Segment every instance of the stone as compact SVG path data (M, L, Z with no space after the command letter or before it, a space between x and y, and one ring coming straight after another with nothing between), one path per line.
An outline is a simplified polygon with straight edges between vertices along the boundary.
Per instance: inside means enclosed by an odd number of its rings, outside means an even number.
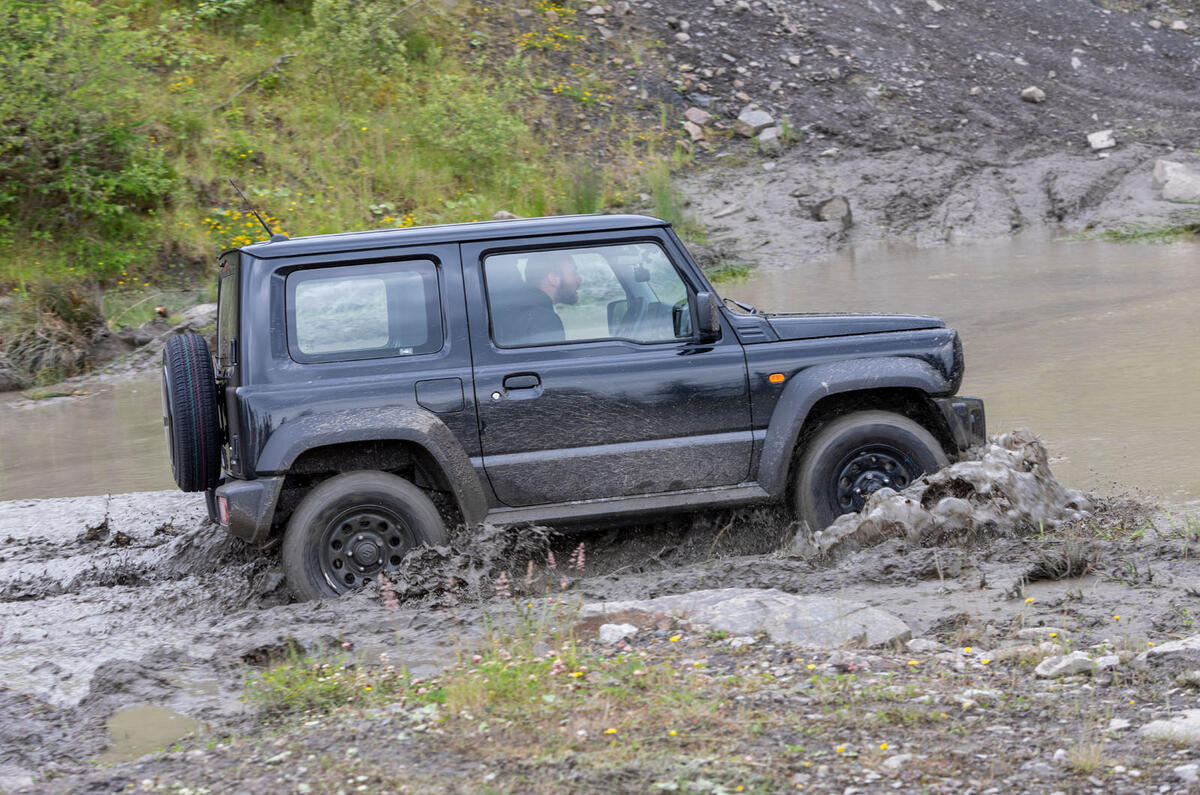
M1020 92L1020 98L1027 102L1038 104L1045 102L1046 98L1045 92L1041 89L1035 86L1028 86Z
M1194 668L1200 665L1200 635L1193 635L1186 638L1165 642L1149 649L1137 656L1132 663L1137 667L1144 667L1148 665L1166 665L1182 668Z
M1113 130L1109 129L1095 132L1088 134L1087 138L1089 145L1093 151L1097 151L1112 148L1117 145Z
M1040 641L1051 640L1064 641L1069 638L1069 633L1065 630L1058 627L1046 626L1044 627L1029 627L1019 630L1016 634L1017 639L1029 641Z
M913 755L907 753L894 755L889 757L880 764L886 770L894 771L899 770L912 760Z
M692 141L695 141L704 139L704 131L702 127L695 123L690 121L687 121L682 125Z
M686 43L690 41L691 37L688 33L680 31L674 35L675 40L679 43Z
M1174 20L1171 25L1171 29L1177 31L1186 31L1190 28L1185 21L1181 20Z
M635 625L629 624L602 624L598 630L598 634L600 642L606 645L614 645L620 641L633 636L637 634L638 629Z
M936 0L925 0L926 3L933 12L938 13L944 11L944 6Z
M1173 773L1186 784L1193 785L1200 783L1200 764L1192 763L1182 765L1172 768Z
M727 217L743 210L741 206L734 204L730 204L717 211L712 217L714 219L719 219Z
M816 192L816 188L810 183L802 183L795 188L788 194L793 198L801 198L809 196Z
M1128 729L1132 724L1130 720L1119 718L1111 718L1105 731L1114 733Z
M813 210L813 219L820 221L833 221L839 223L843 231L847 230L853 223L852 213L849 201L845 196L835 196L816 205Z
M1200 669L1188 670L1177 675L1176 682L1182 686L1186 686L1200 688Z
M891 614L865 604L836 598L790 594L774 589L727 588L704 590L652 599L585 604L582 609L583 617L627 610L663 611L735 636L754 636L762 631L773 640L811 648L841 648L851 646L887 646L908 641L912 632L905 623Z
M801 57L798 55L791 55L787 57L787 62L791 65L797 67L801 65Z
M602 5L596 4L586 10L585 14L589 16L604 16L606 12Z
M1120 656L1115 655L1106 655L1095 658L1096 671L1102 671L1114 669L1120 664Z
M922 638L915 638L906 644L907 648L911 651L919 653L929 653L942 651L946 651L948 647L941 643L930 639Z
M1154 187L1160 189L1162 198L1168 201L1191 202L1200 201L1200 174L1181 163L1159 159L1155 164L1153 175Z
M712 114L698 107L691 107L684 111L684 116L686 120L702 127L709 123L712 118Z
M516 219L522 217L505 210L498 210L492 217L493 220L507 220Z
M1041 678L1055 678L1084 673L1090 673L1096 669L1096 663L1085 652L1074 652L1068 655L1061 655L1048 658L1040 663L1035 669L1035 675Z
M765 129L756 138L760 151L769 154L777 154L783 150L783 143L781 135L781 128L773 126Z
M1195 746L1200 745L1200 709L1188 709L1168 719L1153 721L1141 727L1140 732L1142 736L1153 739L1165 740L1170 742Z
M753 109L747 108L740 113L734 126L734 133L747 138L756 137L761 131L774 124L774 118L768 113L760 109Z
M834 157L840 153L840 149L836 147L831 147L820 152L819 157Z

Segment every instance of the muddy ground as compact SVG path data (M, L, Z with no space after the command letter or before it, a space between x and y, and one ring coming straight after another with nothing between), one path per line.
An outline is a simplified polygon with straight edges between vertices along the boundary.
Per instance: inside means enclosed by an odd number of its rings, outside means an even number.
M1080 650L1100 643L1131 653L1192 632L1200 570L1193 548L1200 540L1196 519L1154 513L1137 501L1101 501L1096 517L1051 533L996 538L982 545L950 542L930 547L895 539L830 563L788 556L794 528L772 511L741 512L548 540L544 530L487 534L470 545L420 557L399 580L400 609L388 612L374 589L336 602L291 603L273 551L251 551L206 522L201 499L166 492L0 503L0 645L0 789L7 791L106 791L201 786L224 792L240 781L272 782L280 769L265 763L264 749L285 740L319 755L360 734L340 724L263 733L262 716L241 700L244 676L288 651L342 648L368 661L384 650L418 676L434 674L482 644L487 633L514 621L527 560L544 573L548 551L564 563L582 540L588 553L583 571L567 571L553 591L568 603L656 596L705 588L754 587L864 601L901 617L918 637L993 654L1023 627L1058 626ZM925 648L921 662L944 667L958 688L995 687L998 676L1047 700L1090 704L1088 715L1126 716L1136 726L1152 718L1200 704L1193 690L1175 685L1176 670L1142 673L1133 699L1122 677L1045 687L1026 667L959 670ZM1026 775L1022 763L1037 762L1066 742L1073 726L1026 716L1013 744L1025 750L1006 761L996 759L994 733L928 734L925 753L965 746L986 755L992 779ZM1127 733L1114 740L1108 756L1173 777L1166 765L1200 757L1200 751L1171 756ZM825 666L832 650L798 650L766 643L749 650L751 661L811 660ZM479 761L458 754L433 789L472 790ZM730 651L698 631L689 633L688 653L718 661ZM901 669L914 652L864 652L868 670ZM843 789L864 773L838 768L810 786ZM400 787L401 768L382 762L372 788ZM428 766L430 749L415 743L392 761ZM938 775L959 784L979 774L967 760ZM197 731L173 753L126 761L172 742L190 728ZM516 598L495 598L494 583L500 571L510 571ZM309 777L291 767L282 790L301 791ZM141 726L130 737L109 729L115 716ZM1123 781L1108 766L1104 775L1110 786ZM502 777L495 784L502 790L521 786ZM604 780L588 781L581 789L605 789ZM337 791L326 781L313 791Z

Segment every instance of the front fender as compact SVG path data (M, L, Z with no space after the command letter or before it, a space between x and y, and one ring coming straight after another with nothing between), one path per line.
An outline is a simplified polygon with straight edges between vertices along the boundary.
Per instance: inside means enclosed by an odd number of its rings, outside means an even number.
M325 412L304 416L283 424L270 436L257 461L256 471L261 474L286 474L298 457L308 450L329 445L380 440L396 440L416 444L429 453L441 468L450 484L464 519L469 524L481 522L487 511L486 498L466 452L451 430L433 413L419 409L400 407L381 407L377 408Z
M812 366L793 375L776 404L767 429L759 465L759 483L775 500L783 497L787 487L787 477L794 449L801 430L813 406L823 398L834 394L886 388L911 388L933 395L951 393L955 386L931 365L923 360L909 357L877 357L833 362Z

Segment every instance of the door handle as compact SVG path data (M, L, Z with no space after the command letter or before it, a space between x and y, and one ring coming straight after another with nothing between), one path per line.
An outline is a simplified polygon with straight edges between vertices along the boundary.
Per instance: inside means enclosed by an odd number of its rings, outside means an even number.
M531 389L540 386L540 378L535 374L516 374L506 376L503 380L503 387L507 390Z

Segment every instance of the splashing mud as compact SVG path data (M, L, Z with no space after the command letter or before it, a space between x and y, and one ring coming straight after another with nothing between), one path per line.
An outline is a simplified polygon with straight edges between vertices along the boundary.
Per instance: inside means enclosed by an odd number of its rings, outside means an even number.
M1088 514L1094 500L1080 492L1063 488L1052 475L1045 446L1027 430L1002 435L979 450L977 458L956 463L922 479L900 493L884 487L870 496L862 512L843 515L827 529L810 534L801 530L793 545L793 551L807 557L834 557L899 536L914 545L944 544L955 539L974 540L1052 530L1067 521L1082 521Z

